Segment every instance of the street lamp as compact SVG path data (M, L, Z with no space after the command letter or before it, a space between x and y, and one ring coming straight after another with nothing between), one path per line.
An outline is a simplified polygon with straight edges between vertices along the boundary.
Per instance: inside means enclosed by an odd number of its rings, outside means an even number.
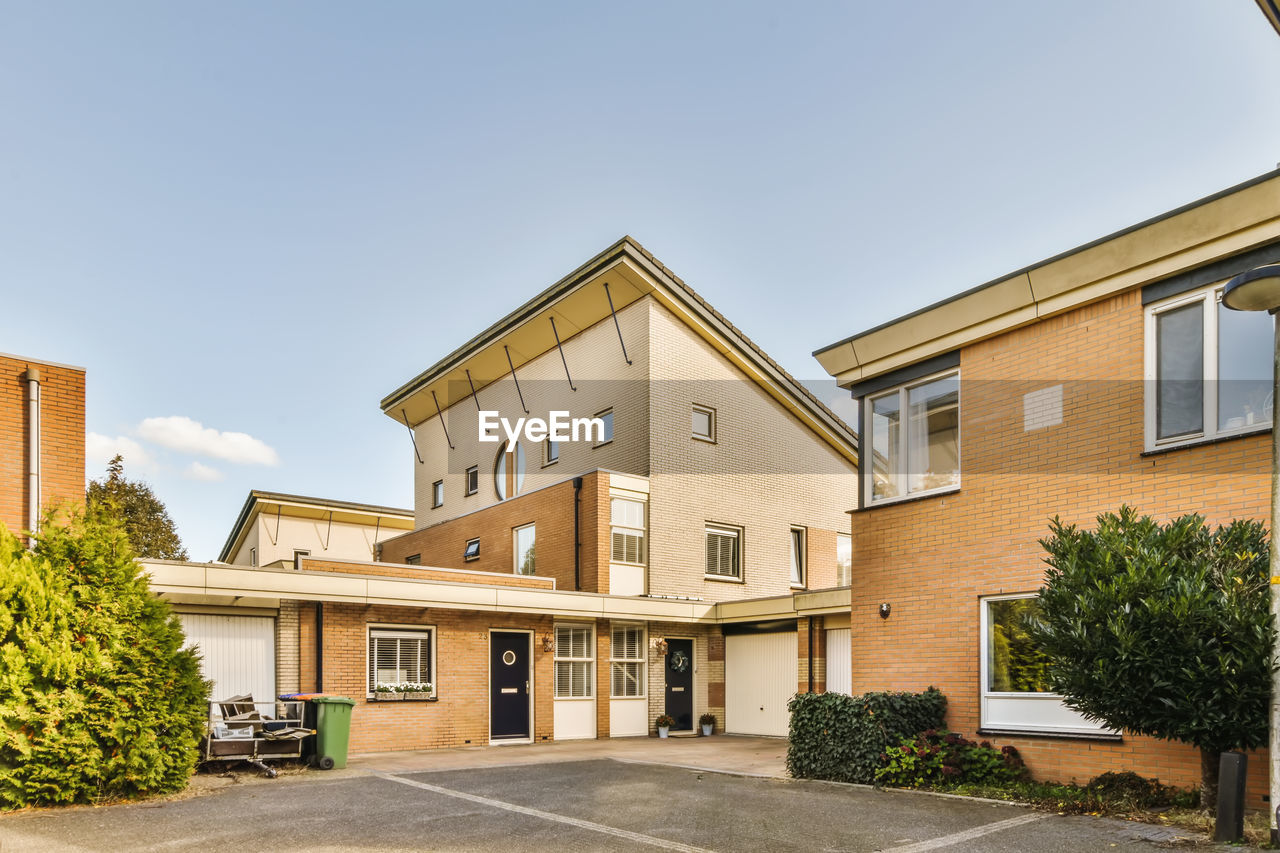
M1268 311L1273 315L1275 328L1275 344L1273 348L1273 400L1280 399L1280 315L1280 263L1254 268L1231 279L1223 292L1222 302L1229 310ZM1277 428L1275 407L1273 405L1272 425L1270 585L1271 593L1271 610L1276 623L1280 625L1280 428ZM1280 831L1277 827L1280 819L1280 672L1272 674L1269 726L1270 805L1271 838L1274 843L1280 840Z

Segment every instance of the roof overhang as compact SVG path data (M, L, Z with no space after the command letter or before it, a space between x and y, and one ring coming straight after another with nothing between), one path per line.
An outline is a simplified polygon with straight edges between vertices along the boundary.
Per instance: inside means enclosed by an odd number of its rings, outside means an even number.
M1280 239L1280 169L982 285L816 351L814 356L843 388L1130 289L1155 282Z
M257 517L263 513L278 514L285 517L359 524L373 524L389 530L413 530L414 512L405 509L254 490L249 494L218 557L219 561L227 561L240 547Z

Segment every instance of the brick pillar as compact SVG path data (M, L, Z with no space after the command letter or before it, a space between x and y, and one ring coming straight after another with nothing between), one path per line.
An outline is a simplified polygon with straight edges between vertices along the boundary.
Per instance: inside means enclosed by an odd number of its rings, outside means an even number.
M611 678L611 622L601 619L596 622L596 721L597 739L610 737L610 700L612 683Z
M300 649L299 620L300 602L292 600L282 600L280 606L276 621L275 643L276 669L276 688L277 694L300 692Z

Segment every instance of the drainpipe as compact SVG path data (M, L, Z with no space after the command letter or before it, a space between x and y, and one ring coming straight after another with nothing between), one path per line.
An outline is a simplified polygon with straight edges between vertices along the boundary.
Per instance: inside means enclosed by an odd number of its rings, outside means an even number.
M323 636L324 618L323 601L318 601L316 605L316 618L315 622L316 646L315 653L316 685L315 689L317 693L323 692L323 665L324 661L323 650Z
M581 567L580 554L580 499L583 482L583 477L575 477L573 481L574 493L574 588L576 592L581 589L580 578Z
M41 478L40 465L41 449L40 434L40 373L36 368L28 367L25 376L28 386L28 428L29 432L28 485L28 528L32 534L29 540L29 547L35 547L35 537L39 523Z
M811 616L808 620L808 693L813 694L815 690L814 661L815 661L814 650L814 623Z

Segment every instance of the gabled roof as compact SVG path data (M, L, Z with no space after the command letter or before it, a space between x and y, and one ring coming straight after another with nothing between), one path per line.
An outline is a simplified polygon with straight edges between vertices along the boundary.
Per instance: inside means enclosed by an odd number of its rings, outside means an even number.
M477 391L509 374L507 351L516 369L557 347L549 317L553 319L562 342L610 316L610 304L617 311L649 295L655 298L743 370L849 460L856 461L857 436L849 426L751 340L633 238L627 235L381 400L382 411L397 422L415 425L436 415L436 399L443 410L471 395L467 372Z
M414 517L413 510L399 508L257 490L251 490L218 557L218 562L224 562L231 558L250 529L254 518L260 513L269 509L291 517L312 518L327 518L332 514L332 520L354 523L381 523L391 529L412 529Z

